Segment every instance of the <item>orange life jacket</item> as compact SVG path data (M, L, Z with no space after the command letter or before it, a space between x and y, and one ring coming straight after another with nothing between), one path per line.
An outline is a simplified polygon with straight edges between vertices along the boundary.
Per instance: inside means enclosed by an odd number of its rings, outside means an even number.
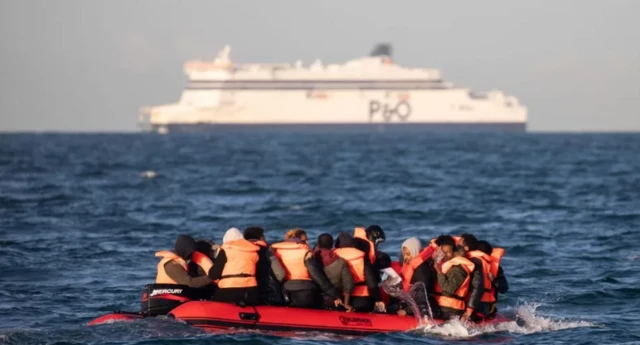
M365 263L364 259L365 255L362 251L354 248L339 248L334 250L336 255L344 259L347 263L354 280L355 286L351 295L355 297L362 296L369 296L369 292L365 282L364 267Z
M412 259L409 263L402 266L403 289L408 292L411 285L411 280L416 268L421 265L424 261L424 259L418 255Z
M255 277L257 264L259 256L258 255L259 247L244 239L239 239L223 244L221 248L225 251L227 260L222 271L221 277L218 283L218 288L248 288L257 286L257 281Z
M467 274L465 279L453 296L444 296L440 287L436 282L435 290L436 300L440 306L460 310L464 310L466 307L466 299L468 296L472 271L474 270L475 266L472 262L465 258L461 257L454 257L442 265L442 273L445 274L454 266L461 266Z
M279 242L281 243L276 243L271 246L274 252L274 254L281 262L286 272L285 279L286 281L293 280L311 280L309 273L304 263L305 256L310 252L308 245L306 244L291 242Z
M165 270L165 264L171 261L178 263L187 272L187 262L172 251L165 250L154 253L156 257L162 257L161 261L158 263L157 268L156 284L179 284L168 276Z
M426 260L432 257L437 247L435 243L435 239L432 239L430 245L425 248L415 257L411 260L409 264L402 265L402 271L401 275L403 279L403 287L405 291L408 291L411 285L411 280L414 273L415 269L419 266Z
M503 256L504 256L505 250L502 248L493 248L493 250L491 254L492 261L491 270L492 275L496 278L498 274L498 270L500 266L500 262Z
M366 232L365 228L361 227L356 227L354 230L354 238L358 238L366 241L369 245L369 252L367 253L370 263L372 264L374 263L376 259L375 244L367 238Z
M483 292L481 300L483 302L495 302L495 292L493 288L492 281L489 276L491 269L493 258L483 252L478 250L474 250L467 253L467 259L475 258L479 259L482 263L483 280L484 282Z
M209 271L213 266L213 263L211 259L206 255L200 252L196 251L192 254L192 258L191 261L198 265L205 273L205 275L208 275Z

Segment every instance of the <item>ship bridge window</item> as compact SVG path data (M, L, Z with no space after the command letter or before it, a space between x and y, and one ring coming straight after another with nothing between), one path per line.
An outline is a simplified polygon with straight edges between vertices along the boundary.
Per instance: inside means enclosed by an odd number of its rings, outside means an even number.
M471 90L468 94L471 99L480 99L485 100L483 99L488 99L488 95L484 93L472 92Z

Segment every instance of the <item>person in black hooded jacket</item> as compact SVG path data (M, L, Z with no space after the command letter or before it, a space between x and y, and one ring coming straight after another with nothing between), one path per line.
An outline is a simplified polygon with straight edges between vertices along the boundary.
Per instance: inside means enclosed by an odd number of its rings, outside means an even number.
M243 235L245 239L260 247L259 253L259 259L256 268L256 279L257 279L260 298L260 304L267 305L282 305L286 304L285 295L283 291L282 284L285 277L285 271L277 257L273 253L265 241L264 228L252 226L245 229Z
M165 275L179 285L184 285L189 287L198 288L207 286L211 284L212 280L206 275L202 276L192 277L184 267L174 260L165 263L163 267L159 267L158 277ZM190 235L179 235L176 241L173 253L182 259L187 262L191 259L196 247L196 242ZM157 283L159 282L157 277Z
M471 275L470 288L470 293L467 305L467 309L461 317L462 321L470 320L476 322L480 321L481 318L489 314L488 306L481 301L484 290L484 277L481 258L470 258L469 260L474 263L475 267ZM478 240L473 234L464 234L461 236L462 240L457 250L461 250L466 253L467 252L478 250Z

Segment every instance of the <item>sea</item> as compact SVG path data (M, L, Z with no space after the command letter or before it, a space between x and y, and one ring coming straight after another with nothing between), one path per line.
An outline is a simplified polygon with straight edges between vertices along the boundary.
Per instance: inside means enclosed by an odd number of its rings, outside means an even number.
M245 132L154 135L146 133L116 134L0 134L0 344L24 345L29 344L368 344L640 344L640 134L436 133L393 133L381 131L366 133ZM405 332L350 338L326 333L300 333L286 336L242 329L216 335L165 317L88 326L90 320L116 310L139 310L142 286L154 281L158 261L153 252L172 248L179 233L220 243L225 230L231 227L263 226L269 242L281 241L286 230L297 226L309 232L312 245L320 233L352 232L355 225L381 225L388 239L380 247L396 259L404 239L414 235L426 241L439 235L469 233L507 250L502 264L511 289L499 298L498 309L514 321L494 326L476 327L454 321L438 326L427 326Z

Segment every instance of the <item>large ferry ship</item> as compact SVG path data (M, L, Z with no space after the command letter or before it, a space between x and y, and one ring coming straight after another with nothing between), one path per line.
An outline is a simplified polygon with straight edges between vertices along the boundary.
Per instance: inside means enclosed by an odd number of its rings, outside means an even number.
M225 46L213 61L187 61L183 68L188 78L188 84L177 103L140 108L138 123L141 129L164 133L176 131L206 131L214 129L251 126L305 128L333 127L338 128L400 128L432 130L512 131L521 132L526 130L527 110L515 97L498 90L481 93L457 86L443 79L438 69L401 67L392 61L392 47L388 44L378 44L369 55L342 63L324 65L319 59L307 67L300 61L290 64L233 64L230 58L230 46Z

